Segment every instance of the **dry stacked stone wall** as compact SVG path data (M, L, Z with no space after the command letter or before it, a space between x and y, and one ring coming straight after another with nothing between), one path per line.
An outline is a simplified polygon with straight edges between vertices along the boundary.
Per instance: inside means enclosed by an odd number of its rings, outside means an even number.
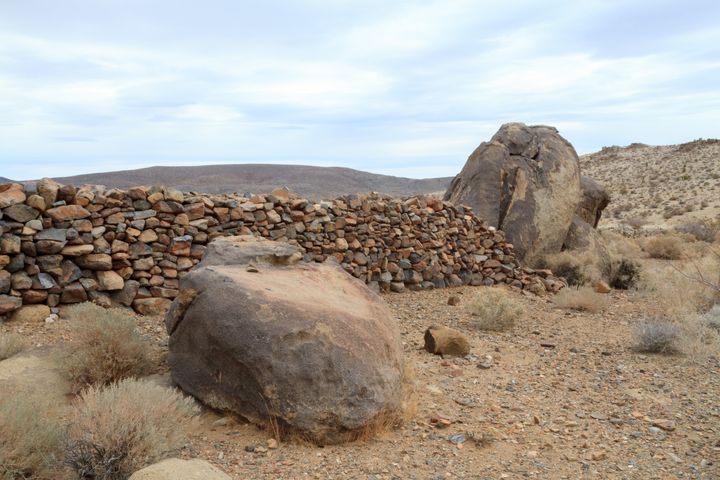
M119 304L134 307L139 313L150 314L163 311L178 293L178 280L202 258L208 242L220 235L258 235L275 240L284 240L302 247L306 261L338 261L345 270L374 288L394 291L503 283L535 293L558 290L563 285L547 271L519 268L502 232L491 229L467 209L430 197L394 198L376 195L354 195L317 203L296 197L283 188L268 194L255 196L188 194L172 188L139 187L122 190L93 186L73 187L45 179L33 184L0 184L0 315L7 314L25 304L45 304L51 307L90 300L105 305Z

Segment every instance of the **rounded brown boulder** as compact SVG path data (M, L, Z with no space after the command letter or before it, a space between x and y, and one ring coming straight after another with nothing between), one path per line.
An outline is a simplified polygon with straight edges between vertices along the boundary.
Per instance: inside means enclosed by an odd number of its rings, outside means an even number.
M186 391L213 408L234 412L256 423L272 423L284 430L292 430L317 443L328 444L350 440L390 417L398 415L401 409L403 359L398 327L381 298L335 264L298 263L301 256L290 245L247 237L217 238L211 245L204 260L181 281L180 295L174 301L166 317L166 326L170 335L169 362L174 381Z

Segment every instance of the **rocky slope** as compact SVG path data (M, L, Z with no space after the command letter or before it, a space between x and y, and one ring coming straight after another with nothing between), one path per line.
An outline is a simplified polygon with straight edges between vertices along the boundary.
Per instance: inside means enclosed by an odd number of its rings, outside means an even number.
M605 186L613 197L600 226L615 227L625 224L648 224L667 228L689 222L695 219L717 219L720 214L720 140L697 140L686 144L663 146L653 146L641 144L632 144L626 147L605 147L601 151L580 157L583 174L591 176Z
M396 196L409 196L444 191L452 178L414 179L381 175L347 168L292 165L249 164L237 165L209 165L185 167L152 167L134 170L98 173L56 178L60 183L78 185L88 184L105 185L112 188L127 188L138 185L163 185L175 187L183 191L196 191L208 193L219 193L244 192L262 193L284 186L309 199L328 199L347 194L373 191Z

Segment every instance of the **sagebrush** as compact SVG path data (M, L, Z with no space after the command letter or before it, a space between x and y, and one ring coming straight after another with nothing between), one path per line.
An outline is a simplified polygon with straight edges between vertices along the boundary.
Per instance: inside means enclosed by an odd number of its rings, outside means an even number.
M62 465L63 455L63 430L53 410L54 406L40 396L17 396L0 394L0 480L9 480L31 478L41 480L60 479L65 478Z
M113 480L126 479L135 471L173 454L183 446L189 428L199 411L193 400L174 390L145 381L127 379L105 387L90 387L81 394L77 405L70 417L67 429L66 450L66 464L77 473L79 478L91 478L97 480Z
M680 352L680 330L678 326L668 321L662 320L648 320L639 325L636 332L636 349L640 352L647 353L670 354L675 354Z
M648 254L652 258L670 260L680 260L683 256L682 247L684 243L683 239L679 235L665 233L646 238L643 243L643 248Z
M72 340L62 352L60 363L61 368L71 380L76 392L87 386L96 385L106 385L126 378L142 376L150 371L152 364L150 343L137 331L135 319L126 312L119 309L106 309L87 303L74 308L70 315L73 319L72 327Z
M500 331L509 329L513 327L518 319L524 314L525 310L521 303L500 289L487 287L481 289L468 305L467 308L470 315L470 325L481 330Z

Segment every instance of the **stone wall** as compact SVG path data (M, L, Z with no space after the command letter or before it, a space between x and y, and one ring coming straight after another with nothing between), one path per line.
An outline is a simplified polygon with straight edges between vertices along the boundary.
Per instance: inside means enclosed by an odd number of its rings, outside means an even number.
M136 187L125 191L94 186L76 188L45 179L34 185L0 184L0 315L9 313L24 304L45 304L54 306L91 300L104 305L118 304L134 307L137 312L148 314L162 311L178 293L178 280L202 258L207 243L217 236L251 234L300 245L307 261L336 260L351 274L380 290L428 289L467 284L482 285L504 283L536 293L558 290L563 285L548 272L517 268L511 245L505 242L503 233L490 228L469 210L431 197L415 197L403 200L375 195L344 197L314 204L280 188L265 196L185 194L169 187Z

